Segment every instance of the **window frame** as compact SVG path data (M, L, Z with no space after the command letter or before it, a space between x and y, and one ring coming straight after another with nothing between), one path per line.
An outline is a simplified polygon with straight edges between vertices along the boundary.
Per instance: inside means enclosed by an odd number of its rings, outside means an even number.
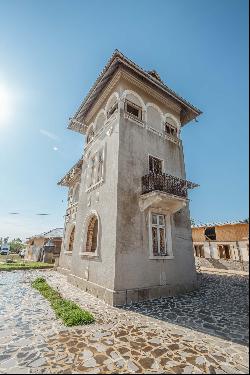
M96 210L91 210L85 219L83 227L84 239L82 246L82 249L79 254L81 257L88 258L97 258L100 256L100 252L101 232L101 225L100 218ZM98 227L96 248L95 252L90 251L86 251L88 236L88 231L91 220L95 217L96 218Z
M168 213L162 212L162 210L152 209L149 210L148 218L148 222L149 244L149 259L151 260L164 259L174 259L173 251L172 246L172 234L171 215ZM167 251L167 255L154 255L153 250L153 245L152 230L153 226L152 219L153 215L162 216L164 216L165 224L165 244Z
M158 159L161 163L161 170L162 170L161 174L165 173L164 171L165 165L164 160L157 156L150 154L148 154L148 171L149 175L151 173L150 170L150 158Z
M104 175L105 171L104 167L105 161L105 146L103 146L92 155L90 157L87 170L87 183L86 192L90 191L104 182ZM99 169L101 165L101 172L99 176ZM100 157L101 154L101 159Z
M164 129L165 135L176 138L178 138L178 131L177 127L176 127L168 122L169 121L165 121L164 125ZM166 127L169 127L170 129L170 133L167 132ZM172 135L171 130L173 130L175 134L173 134Z
M132 118L137 120L138 121L142 122L142 107L141 107L137 105L131 101L127 99L125 99L124 107L125 111L125 112L127 115L132 117ZM127 107L128 105L135 108L137 111L138 109L138 116L135 115L130 112L128 112Z

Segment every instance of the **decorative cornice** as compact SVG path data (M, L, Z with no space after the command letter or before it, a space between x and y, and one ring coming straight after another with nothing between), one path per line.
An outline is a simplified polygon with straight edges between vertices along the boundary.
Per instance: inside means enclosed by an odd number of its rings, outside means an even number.
M145 91L150 95L160 102L166 106L179 114L181 110L181 105L176 105L174 102L160 94L150 86L146 83L141 81L137 78L128 72L124 70L122 70L121 76L128 81L133 84Z
M94 115L100 108L103 103L108 96L110 94L114 87L118 82L121 77L121 72L119 69L114 75L113 77L102 93L97 100L86 116L85 120L87 124L88 123Z
M117 50L113 54L92 87L76 113L73 120L77 120L82 122L83 118L89 116L93 115L92 110L95 103L99 96L108 84L112 77L121 66L124 69L129 70L133 76L137 76L141 82L147 82L150 87L154 86L157 91L162 92L160 96L169 97L169 101L178 104L181 108L181 120L183 125L195 118L199 116L202 112L172 90L154 75L144 70ZM70 129L82 132L81 130L75 128L71 122L69 126Z
M57 184L61 186L69 186L74 182L76 182L79 178L82 170L83 158L81 158L67 173Z

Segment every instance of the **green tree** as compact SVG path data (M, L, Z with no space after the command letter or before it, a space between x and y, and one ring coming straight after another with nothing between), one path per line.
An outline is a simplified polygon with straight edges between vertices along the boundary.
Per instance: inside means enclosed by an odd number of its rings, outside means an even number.
M10 251L14 253L18 253L23 249L25 248L25 245L23 244L21 239L19 238L15 239L14 239L9 243L10 245Z

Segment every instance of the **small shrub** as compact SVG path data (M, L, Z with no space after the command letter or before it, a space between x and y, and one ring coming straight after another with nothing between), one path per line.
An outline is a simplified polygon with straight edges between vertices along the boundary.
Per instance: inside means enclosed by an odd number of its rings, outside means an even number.
M54 310L57 317L63 320L64 324L67 326L73 326L89 324L94 322L94 318L92 314L86 311L81 309L77 304L71 301L63 299L61 295L51 287L49 286L44 278L40 277L35 280L31 285L36 289L49 301L51 305Z

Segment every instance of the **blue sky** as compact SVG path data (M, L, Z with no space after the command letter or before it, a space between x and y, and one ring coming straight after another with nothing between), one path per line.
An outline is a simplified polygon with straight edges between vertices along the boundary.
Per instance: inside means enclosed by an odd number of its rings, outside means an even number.
M57 182L81 156L84 139L80 134L67 130L68 118L72 116L110 56L116 48L147 70L156 69L168 86L200 108L204 113L197 123L192 122L183 129L182 136L184 145L187 178L198 183L202 186L191 193L191 217L200 222L240 219L248 217L248 9L248 0L129 0L125 2L105 0L78 1L50 0L25 1L0 0L0 95L6 101L5 116L0 114L0 236L25 237L56 227L62 227L66 204L66 189L56 186ZM51 214L43 217L36 214L45 212ZM9 212L19 212L19 215L10 215Z

